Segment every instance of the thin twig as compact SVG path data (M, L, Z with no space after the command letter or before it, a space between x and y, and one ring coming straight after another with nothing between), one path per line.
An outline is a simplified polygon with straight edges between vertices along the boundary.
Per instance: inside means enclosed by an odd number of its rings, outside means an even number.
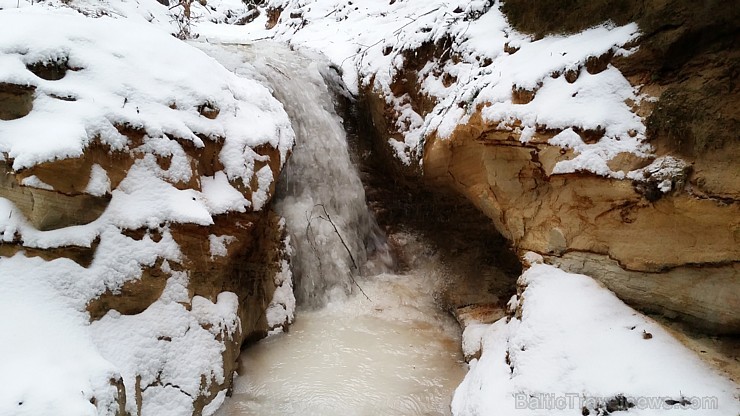
M264 40L273 39L274 39L274 38L275 35L267 36L248 40L251 42L255 42ZM241 43L235 43L233 44L240 45L241 45Z
M320 206L323 210L326 218L319 216L318 218L328 221L332 226L334 230L338 236L341 242L344 246L349 255L353 265L355 269L359 269L358 268L357 264L348 246L341 235L337 227L330 217L328 212L323 204L316 204L315 207Z
M272 64L270 63L266 63L266 67L267 66L274 70L285 77L286 78L290 80L291 78L281 70Z
M352 254L350 249L343 238L336 225L331 218L326 208L323 204L316 204L313 208L321 207L324 212L325 218L320 215L317 218L324 220L330 223L346 250L352 262L353 269L359 269L354 257ZM306 237L310 244L319 263L319 273L322 273L322 264L318 249L315 245L314 240L308 235L312 231L311 224L313 217L306 211L307 226L306 227ZM372 301L353 276L352 272L352 268L350 268L348 275L351 281L360 291L368 301L372 302Z
M398 41L398 36L404 28L415 22L419 18L426 16L440 9L440 7L436 8L415 17L407 16L406 17L413 20L409 22L394 30L393 34L396 35ZM358 55L363 54L363 58L369 49L377 45L382 42L387 40L386 38L382 38L376 42L371 45L366 47L363 51L359 51L344 58L340 64L340 67L342 67L345 61Z
M306 212L307 223L306 230L306 237L309 242L316 257L318 264L319 274L323 274L323 267L320 255L318 250L315 244L315 240L309 236L312 230L311 226L311 222L313 218L309 216L309 212Z

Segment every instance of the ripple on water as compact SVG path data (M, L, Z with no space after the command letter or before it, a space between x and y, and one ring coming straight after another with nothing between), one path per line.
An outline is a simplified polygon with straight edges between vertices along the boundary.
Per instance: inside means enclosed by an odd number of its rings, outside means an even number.
M434 304L430 291L434 285L421 273L404 275L382 274L363 281L363 288L373 302L358 295L332 303L320 310L300 311L289 333L270 337L242 352L240 374L235 383L234 393L217 415L301 416L450 415L449 404L454 390L464 376L465 369L460 352L459 329L456 322Z

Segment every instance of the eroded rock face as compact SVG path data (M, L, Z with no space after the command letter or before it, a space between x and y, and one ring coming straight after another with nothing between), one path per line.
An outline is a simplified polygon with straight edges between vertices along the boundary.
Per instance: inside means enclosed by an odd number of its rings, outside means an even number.
M724 263L734 260L739 254L733 222L738 212L737 207L717 200L697 198L686 192L680 192L652 201L637 191L631 181L610 179L588 174L553 175L548 170L563 156L558 148L541 144L523 145L517 141L506 140L506 133L497 141L492 133L482 140L431 141L425 154L425 177L430 183L453 187L464 194L492 218L500 230L519 247L542 253L559 255L571 250L586 251L608 254L628 269L652 272L657 272L688 263Z
M562 155L559 149L543 144L523 145L515 140L507 140L507 133L487 132L477 139L469 139L430 142L425 153L425 178L431 186L450 187L463 194L491 218L498 229L520 250L530 250L564 259L555 262L570 271L595 276L624 299L642 308L681 317L710 331L737 333L740 284L736 262L740 255L738 233L740 210L736 202L703 197L684 191L672 194L653 201L638 192L630 181L610 179L587 174L553 175L548 171ZM581 261L572 261L573 256L580 256Z
M639 192L631 181L605 178L590 174L551 175L555 163L568 157L568 152L546 144L547 134L524 145L507 131L497 131L494 126L469 125L460 127L456 136L449 140L429 140L424 153L424 182L431 188L451 188L465 196L493 221L497 228L519 250L529 250L551 255L554 263L563 265L566 270L595 276L628 302L638 307L686 320L708 331L724 333L740 333L738 310L740 306L740 277L737 272L737 262L740 257L740 209L736 197L738 188L732 186L737 182L736 163L724 158L719 166L735 165L735 169L723 170L709 167L706 162L696 164L705 167L694 174L706 178L702 181L722 190L722 198L711 197L720 193L695 185L652 201L649 196ZM581 256L581 261L566 261L572 256ZM690 176L690 182L697 183L697 176ZM553 260L564 254L563 260Z
M642 93L661 98L627 105L647 123L647 140L653 147L653 155L622 153L608 160L609 176L581 171L562 173L556 170L558 162L569 161L579 153L572 148L554 145L551 139L564 131L540 126L525 133L521 120L485 120L486 104L472 110L470 116L442 139L436 131L425 137L421 164L403 164L394 157L387 138L403 140L404 132L397 128L399 115L382 92L370 86L362 91L364 103L379 134L378 152L393 163L396 173L420 182L430 189L452 189L474 203L519 252L533 251L546 255L549 261L570 271L595 276L626 301L641 309L680 319L708 332L740 334L740 278L737 267L740 256L740 188L737 159L740 152L737 141L725 138L737 122L737 88L728 84L711 106L727 108L716 115L721 122L707 127L705 113L686 109L688 104L711 100L709 91L698 92L697 83L721 84L736 49L723 49L720 41L694 45L690 55L670 68L668 54L656 52L655 38L640 39L652 50L653 67L637 64L635 59L605 55L587 60L583 66L590 75L617 64ZM425 63L410 59L393 83L395 96L409 95L409 105L424 118L431 107L421 85L403 81L418 79L419 70ZM598 143L604 132L572 129L582 143ZM537 91L514 90L511 99L515 105L531 102ZM418 54L408 53L431 61L442 68L446 58L422 48ZM722 128L723 134L715 140L703 139L703 133ZM687 39L661 35L664 41L678 46ZM579 74L552 74L573 83ZM672 127L677 116L687 127L681 132ZM686 119L681 112L690 112L693 118ZM655 70L660 76L649 76Z
M201 395L193 397L193 410L198 414L221 392L230 388L241 346L248 339L261 339L270 329L265 314L276 288L275 276L280 272L282 263L288 259L283 246L284 232L278 216L268 209L259 211L229 212L213 216L213 224L171 223L152 228L120 229L125 238L142 243L149 241L157 243L168 237L176 242L181 254L178 260L159 257L150 265L140 264L139 276L125 281L122 286L110 288L87 303L86 309L92 321L97 321L110 313L133 316L143 313L161 300L170 279L177 273L185 273L187 277L187 301L182 304L187 308L196 296L217 304L220 293L233 292L238 299L237 315L239 324L233 331L217 332L216 341L222 344L222 379L204 382ZM111 200L110 192L98 197L75 189L85 189L91 172L79 166L92 166L83 159L95 158L113 178L120 172L121 179L113 179L113 191L126 174L126 170L140 157L136 153L112 154L104 159L92 149L81 160L44 163L42 175L39 169L33 170L38 181L31 184L45 188L22 185L23 179L31 176L29 172L15 172L5 164L1 177L0 196L14 203L18 213L23 215L34 229L63 231L68 227L93 223L102 216ZM59 246L39 246L31 241L24 241L24 231L19 231L15 239L0 245L0 255L7 257L22 255L47 260L70 259L83 268L90 268L96 257L100 262L99 237L88 246L64 243ZM134 396L138 412L146 405L144 391L151 386L138 381L129 385L129 406ZM203 161L199 151L188 153L195 178L200 177L197 161ZM281 168L278 154L264 155L271 161L268 165L278 177ZM118 381L121 411L126 407L126 392L122 379ZM161 339L170 342L171 336L160 335ZM251 198L250 191L245 189L245 197ZM201 184L194 182L190 185L197 189ZM267 192L271 198L274 183Z
M30 175L16 175L10 166L5 163L0 162L0 168L3 173L0 177L0 196L13 202L23 213L28 221L37 229L43 231L63 228L69 226L87 224L98 218L106 208L110 200L110 195L96 196L79 192L72 195L56 191L49 185L46 189L22 185L23 180ZM56 182L72 181L84 175L89 180L89 173L75 168L64 168L60 167L51 170Z
M59 414L202 414L216 410L231 385L241 344L290 322L292 309L280 323L267 317L276 287L291 285L282 220L270 209L276 181L293 146L294 132L283 108L264 86L250 78L240 77L196 49L155 28L132 26L126 19L102 21L62 12L0 16L4 26L14 28L0 46L0 57L11 64L0 80L0 291L3 316L0 325L8 340L2 346L5 362L27 363L27 374L38 374L47 362L71 363L52 370L63 383L52 382L40 394L37 382L16 383L0 401L0 414L22 402L26 409L53 409ZM43 324L59 333L53 343L43 343L26 333ZM39 43L30 42L25 30L41 25L55 32ZM69 397L69 407L55 402L56 397ZM183 78L171 77L171 67L179 68ZM0 378L16 376L3 367ZM119 33L133 33L124 42ZM153 52L173 52L166 58Z

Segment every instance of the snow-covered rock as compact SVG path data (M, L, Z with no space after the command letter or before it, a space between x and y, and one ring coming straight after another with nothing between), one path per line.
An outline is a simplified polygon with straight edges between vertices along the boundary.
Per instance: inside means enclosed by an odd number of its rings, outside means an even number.
M560 173L585 170L608 176L623 177L624 173L612 169L607 162L621 152L645 157L651 149L643 143L645 126L625 101L639 101L635 90L620 72L608 64L606 57L629 54L630 50L621 48L639 36L636 23L620 27L605 25L570 36L551 36L536 41L510 27L496 1L453 1L431 4L420 1L399 1L388 4L371 1L325 1L271 0L266 9L280 12L273 28L268 30L259 28L268 20L267 13L240 32L207 25L201 28L205 37L247 39L267 36L286 41L297 47L319 49L343 69L345 81L355 93L365 89L369 94L380 95L392 116L388 122L392 136L390 143L404 164L420 163L425 143L433 136L448 140L458 127L477 115L485 122L510 130L525 131L536 129L567 130L573 128L598 135L598 141L586 143L580 140L552 144L565 148L577 146L577 155L571 160L560 161L556 169Z
M231 382L240 346L246 336L262 334L292 318L294 304L284 290L291 285L279 219L269 208L275 183L293 145L294 134L287 115L268 89L243 70L238 76L201 51L171 36L169 23L145 18L129 2L77 2L68 6L56 2L19 8L0 3L0 112L0 239L0 414L17 415L183 415L215 412ZM283 314L264 314L277 287ZM166 17L166 8L152 0L140 5Z
M549 265L535 264L520 277L516 315L485 326L480 325L469 327L464 334L464 345L482 345L481 359L471 361L469 372L456 391L452 404L453 413L457 416L483 415L601 415L621 410L638 415L654 415L673 414L680 410L703 415L730 415L740 413L740 389L731 381L707 368L701 360L653 321L630 308L592 278L584 275L570 274Z

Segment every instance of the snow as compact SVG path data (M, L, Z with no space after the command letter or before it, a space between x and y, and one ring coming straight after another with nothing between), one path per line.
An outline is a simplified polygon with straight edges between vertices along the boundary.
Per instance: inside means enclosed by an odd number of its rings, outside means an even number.
M271 330L282 331L284 326L292 323L294 317L296 302L293 292L292 279L292 274L288 262L284 259L281 263L281 267L274 279L276 288L271 301L265 313L268 325Z
M91 168L91 172L89 181L86 187L85 192L95 196L102 196L111 192L111 185L110 180L105 169L98 164L93 164Z
M188 414L187 406L192 407L193 398L206 391L212 382L220 383L224 381L222 352L225 348L222 342L214 338L214 333L232 337L238 324L236 295L225 293L220 295L216 304L197 296L192 299L192 308L189 312L183 304L189 301L186 272L172 272L161 297L140 314L128 316L112 311L98 321L92 323L90 327L97 345L103 355L120 369L126 386L128 412L136 413L135 383L140 383L148 397L143 401L145 408L141 414L163 414L158 412L166 408L165 414ZM201 376L206 384L202 385Z
M729 380L711 370L694 354L653 321L625 305L612 293L588 276L571 274L545 264L535 264L520 277L518 285L526 287L518 300L511 304L521 312L521 318L504 318L491 325L475 325L464 332L464 345L483 345L481 358L470 362L470 371L456 391L452 406L454 415L509 414L524 415L565 415L580 414L584 405L593 415L605 410L606 401L621 395L636 406L629 409L629 414L642 415L674 414L682 405L670 404L665 400L692 400L685 408L700 408L702 415L727 415L740 413L739 389Z
M267 202L270 194L270 186L273 182L273 174L271 168L268 166L263 166L256 174L258 184L257 189L252 195L252 199L256 210L260 210Z
M121 379L119 371L100 354L94 344L88 325L88 316L78 311L69 297L63 296L43 278L49 274L49 267L67 269L69 260L46 262L38 258L26 258L20 254L10 258L0 258L0 317L0 358L0 415L55 415L66 416L99 414L90 400L95 397L103 415L106 408L115 409L113 402L116 396L116 389L108 381Z
M27 116L0 124L0 151L7 153L16 170L53 160L79 156L94 139L116 151L126 148L131 143L116 130L116 126L128 126L143 131L151 138L168 137L191 142L197 148L204 146L198 135L225 141L221 160L230 179L238 177L248 184L252 173L243 167L253 165L255 156L244 149L267 144L280 150L283 158L292 145L291 128L281 107L261 85L238 77L198 50L167 35L153 25L136 23L130 19L91 19L65 12L31 9L5 9L0 16L0 25L7 31L0 42L0 55L3 61L0 81L35 86L33 110ZM39 78L26 69L26 65L65 59L70 69L62 79L54 81ZM203 116L196 109L206 103L220 110L214 120ZM33 35L37 25L48 28L43 37ZM74 97L73 101L53 97ZM54 125L53 132L45 126Z
M152 24L169 33L176 34L177 26L175 19L176 12L172 12L155 0L119 0L113 1L79 0L46 0L42 2L30 0L0 0L0 10L35 8L47 8L62 9L58 11L75 11L82 15L93 18L105 16L119 18L123 17L135 22Z
M243 194L233 187L224 172L220 171L215 173L213 177L205 176L201 177L201 183L202 193L205 197L207 201L207 207L211 215L223 214L230 211L245 212L247 207L251 206L251 202L245 198Z
M641 169L636 170L629 173L628 177L635 180L648 180L656 183L659 190L663 193L667 193L675 189L675 187L684 185L687 175L687 171L691 166L686 162L671 156L664 156L656 159L649 165Z
M240 21L251 15L249 7L241 0L216 0L214 1L208 1L204 6L199 2L193 2L192 9L193 19L197 22L224 23L231 24L236 24Z
M115 151L130 151L137 159L117 188L113 190L110 204L101 217L88 225L43 232L33 229L10 203L2 204L8 214L2 220L5 241L13 240L15 231L25 246L43 248L68 245L90 246L109 226L134 229L145 226L154 230L169 222L187 222L205 225L212 223L212 215L235 211L243 212L251 203L233 187L230 180L239 180L248 187L252 179L254 162L268 160L251 148L267 144L279 150L281 166L293 144L293 132L286 114L266 88L251 79L237 76L200 51L175 39L150 25L143 25L129 19L89 19L62 9L23 8L0 11L0 26L10 29L0 42L0 58L10 63L1 70L0 82L23 80L36 87L35 101L45 101L46 111L35 107L30 114L20 119L0 122L0 148L17 169L62 158L81 155L91 140L99 140ZM197 134L204 135L224 144L219 157L225 168L215 172L214 177L201 177L201 189L182 189L173 185L190 180L192 159L186 155L180 140L191 141L196 148L204 146ZM68 72L62 80L48 81L36 77L25 68L24 62L51 58L61 50L71 66L82 69ZM94 163L86 192L97 195L109 192L110 181L104 167ZM145 129L144 143L137 147L114 129L117 122ZM257 176L260 205L264 204L268 187L274 178L262 168ZM207 101L220 108L220 114L213 120L200 116L194 107ZM45 26L54 32L43 37L33 36L32 27ZM49 188L32 175L24 180L23 185ZM159 166L156 156L172 158L168 170ZM77 97L76 101L56 100L52 94Z
M602 138L595 143L574 145L575 157L558 162L552 174L560 174L583 171L616 178L625 178L625 172L611 169L607 162L621 152L643 157L651 156L652 149L646 144L644 122L627 103L650 98L641 95L614 66L608 65L605 70L592 74L586 70L586 61L606 55L625 56L635 50L623 48L639 36L637 25L633 23L622 26L606 24L569 36L555 35L536 40L511 28L501 10L499 0L492 5L485 1L452 1L432 3L421 1L378 2L371 0L270 0L265 6L283 9L278 22L273 29L265 29L266 17L264 12L253 22L239 28L203 23L196 26L202 37L211 41L244 42L267 38L287 42L300 50L319 50L341 69L345 83L354 95L368 85L382 93L388 105L397 112L397 127L404 137L402 141L391 138L387 141L401 162L408 165L422 162L424 142L433 136L448 140L459 125L467 122L474 111L480 110L484 121L505 130L519 129L525 133L519 140L526 143L538 128L603 132ZM408 64L408 54L427 44L436 44L439 52L445 50L456 59L447 61L431 56L419 72L418 81L422 93L435 100L436 104L428 114L419 114L411 107L409 96L394 96L392 85L402 68ZM534 92L534 99L526 104L514 103L512 93L515 88ZM569 70L578 75L574 83L567 82L564 75ZM455 82L444 84L444 77L451 77Z
M205 416L213 416L217 411L223 404L226 398L226 391L223 390L218 392L215 398L207 405L203 408L202 415Z
M114 197L106 211L116 212L115 220L118 226L123 228L134 229L145 227L152 229L167 221L208 225L213 223L211 215L208 211L205 202L197 191L190 189L177 189L171 183L159 178L156 172L157 166L156 161L153 155L147 154L130 168L126 177L114 192Z
M42 181L35 175L32 175L25 178L21 181L21 185L29 187L32 187L47 190L53 190L52 186Z
M218 236L211 234L209 237L209 243L211 260L215 257L219 257L226 256L228 252L227 246L233 242L236 241L236 237L227 235Z

